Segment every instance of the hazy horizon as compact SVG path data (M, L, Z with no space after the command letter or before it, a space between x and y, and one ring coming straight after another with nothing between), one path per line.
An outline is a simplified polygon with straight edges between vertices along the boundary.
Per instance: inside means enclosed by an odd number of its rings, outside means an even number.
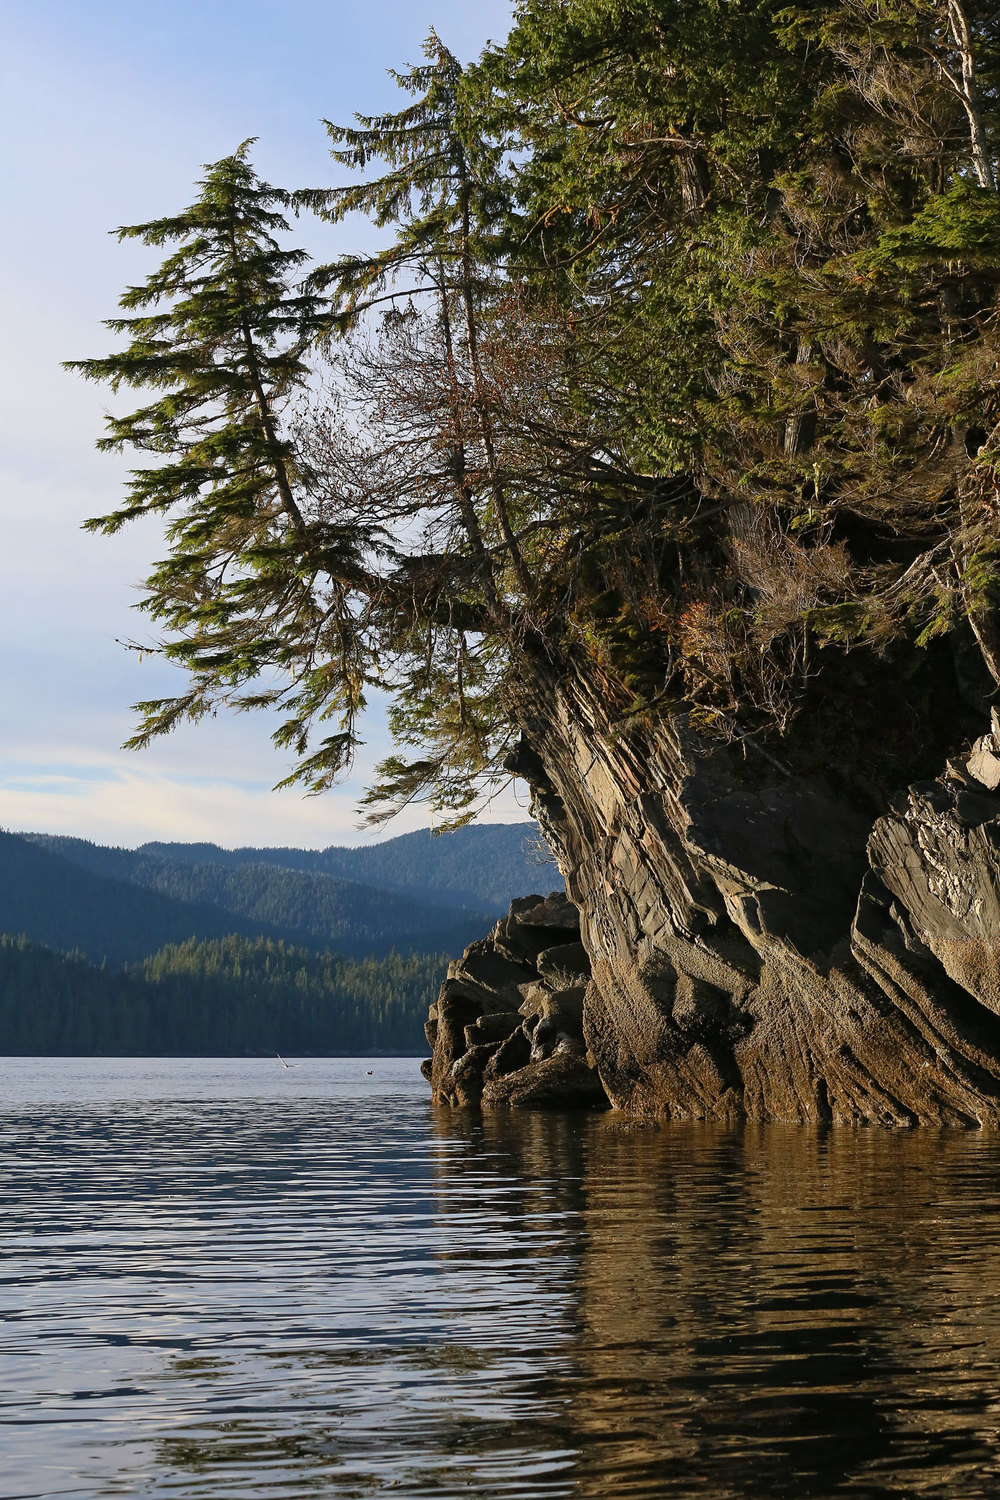
M120 843L110 844L106 841L60 830L33 828L15 829L0 823L0 833L12 834L23 838L79 838L94 844L134 851L147 845L166 844L189 845L213 845L227 852L237 852L244 849L266 849L273 850L285 848L301 851L322 853L332 849L355 850L364 847L374 847L411 834L426 833L429 837L448 836L436 833L432 826L396 830L392 825L372 831L362 845L357 841L350 843L302 844L249 842L224 843L217 839L141 839L134 843ZM491 819L487 816L476 821L472 826L484 829L499 826L537 825L526 811L516 818Z

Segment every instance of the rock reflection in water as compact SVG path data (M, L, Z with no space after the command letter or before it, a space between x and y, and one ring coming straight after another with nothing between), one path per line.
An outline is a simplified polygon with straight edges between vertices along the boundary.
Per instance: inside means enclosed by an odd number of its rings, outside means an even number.
M6 1149L0 1191L0 1494L7 1500L62 1495L298 1500L384 1494L438 1500L474 1494L500 1500L777 1496L994 1497L1000 1493L1000 1135L629 1124L612 1116L432 1113L413 1064L380 1063L373 1081L351 1063L328 1061L280 1077L258 1063L58 1064L0 1064L0 1132ZM31 1098L46 1067L59 1097Z
M525 1180L523 1212L556 1202L574 1225L573 1320L569 1367L557 1383L574 1496L886 1495L1000 1495L1000 1141L991 1135L950 1132L813 1131L796 1127L637 1126L610 1118L578 1122L492 1116L469 1133L501 1175Z

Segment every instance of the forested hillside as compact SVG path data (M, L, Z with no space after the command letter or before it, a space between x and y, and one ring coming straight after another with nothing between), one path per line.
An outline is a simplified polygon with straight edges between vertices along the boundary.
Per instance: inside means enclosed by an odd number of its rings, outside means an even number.
M424 1019L445 967L511 898L554 874L526 861L521 849L528 828L471 829L439 839L413 834L369 850L223 850L213 845L147 845L135 851L56 836L0 834L0 1051L10 1053L185 1053L422 1051ZM363 871L373 883L343 877ZM472 893L484 897L481 910L471 904Z
M79 955L58 954L20 938L0 935L0 1052L7 1055L232 1055L270 1053L354 1055L370 1052L418 1053L424 1050L422 1025L440 982L447 959L427 954L352 961L268 940L231 938L172 945L120 973L98 968Z
M311 946L330 947L349 955L385 954L393 950L462 949L489 916L472 914L328 876L255 864L186 863L144 850L107 849L78 840L46 840L51 851L58 848L64 863L85 869L121 871L119 880L169 899L177 909L210 910L215 914L211 932L193 924L170 937L215 936L234 931L249 935L269 936ZM157 943L127 956L144 956ZM81 942L80 947L92 955L94 949ZM18 930L36 934L24 923Z
M64 951L76 951L97 963L117 968L130 961L137 962L168 943L182 942L191 937L220 938L230 935L281 937L281 933L207 905L177 902L163 895L93 871L86 871L55 853L12 834L0 833L0 933L26 934L33 942Z
M26 934L31 940L65 951L77 949L95 961L118 965L143 958L166 943L236 934L333 949L348 956L385 955L393 950L458 952L491 921L492 910L473 910L335 877L320 870L308 871L234 859L227 863L182 861L149 847L137 850L106 848L81 840L37 835L26 838L5 834L0 841L0 931ZM523 879L515 893L525 893L528 873ZM204 846L224 859L228 852Z
M221 850L213 844L150 843L141 847L137 854L156 853L181 861L223 864L270 863L284 868L314 871L428 899L468 910L504 914L513 898L561 883L557 868L534 823L474 825L438 835L426 830L407 834L368 847L354 848L332 846L320 851L279 848Z
M291 872L271 885L243 886L226 873L236 867L255 866L324 877L406 896L421 902L476 913L503 914L513 898L559 882L558 871L534 824L477 825L440 835L421 830L365 848L329 847L323 850L246 847L228 850L211 843L146 843L135 850L97 845L79 838L32 833L23 836L87 869L186 900L203 900L311 935L317 922L324 933L328 922L350 924L352 912L339 910L332 893L339 889L346 900L344 885L296 884ZM395 901L391 908L405 925L410 908ZM194 874L195 867L215 867L216 875ZM297 912L294 922L279 913Z

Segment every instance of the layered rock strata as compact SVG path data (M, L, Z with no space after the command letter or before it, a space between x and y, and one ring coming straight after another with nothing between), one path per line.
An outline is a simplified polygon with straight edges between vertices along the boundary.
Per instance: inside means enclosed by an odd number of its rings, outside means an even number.
M511 768L530 781L538 821L558 858L591 969L566 984L564 1010L582 1005L582 1035L565 1025L566 1055L581 1069L590 1064L612 1106L632 1114L678 1118L1000 1126L1000 721L942 768L942 775L910 785L876 820L821 771L793 773L754 741L710 744L681 715L631 730L610 721L605 699L587 674L564 670L526 682L520 712L525 734ZM526 908L479 953L474 949L448 982L429 1034L435 1051L430 1076L436 1099L453 1104L531 1104L535 1099L526 1069L545 1066L529 1017L538 955L554 944ZM516 952L508 931L538 931L535 954ZM502 959L512 968L484 982L478 965ZM565 944L577 941L566 915Z
M583 1005L590 974L589 960L580 940L579 913L561 891L545 897L534 895L513 902L509 916L499 921L487 939L471 944L461 959L452 963L424 1031L434 1055L422 1066L437 1101L451 1106L595 1108L607 1107L607 1098L587 1057L583 1034Z

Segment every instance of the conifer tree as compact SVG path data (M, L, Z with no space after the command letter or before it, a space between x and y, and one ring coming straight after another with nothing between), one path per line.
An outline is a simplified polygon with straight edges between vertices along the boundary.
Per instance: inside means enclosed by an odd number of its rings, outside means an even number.
M182 497L172 557L153 577L148 605L176 636L166 649L196 672L188 713L232 689L247 704L285 697L292 711L279 735L301 755L296 774L318 790L342 767L368 680L389 689L401 754L388 762L374 795L391 805L428 792L440 810L463 817L498 768L518 723L518 683L527 652L584 663L615 713L631 720L672 705L724 737L788 737L813 705L813 750L837 719L845 653L894 653L934 688L917 652L952 648L1000 680L1000 546L996 543L1000 254L1000 22L988 0L522 0L509 41L466 70L432 33L425 65L397 75L412 104L331 133L339 162L372 175L346 188L271 197L268 210L308 205L335 222L360 211L394 236L380 253L344 257L293 289L289 260L259 305L295 309L283 331L296 364L254 398L242 355L233 368L242 414L227 448L228 398L213 384L220 453L197 475L202 432L184 414L196 380L217 378L212 328L185 324L182 367L168 362L179 324L117 323L137 341L124 357L84 363L86 374L141 384L169 372L170 399L114 426L106 444L133 443L184 459L137 475L130 503L102 525ZM325 409L268 435L260 420L303 382L306 345L326 337L336 373ZM212 487L251 430L261 504L247 502L246 476ZM859 769L888 786L916 773L903 735L880 769ZM328 713L347 715L340 733L311 749L309 722ZM275 666L289 685L255 693L255 677ZM177 705L150 705L149 729L168 727ZM198 306L201 284L171 314Z
M299 756L291 777L317 792L328 786L352 758L366 689L373 682L395 694L394 728L426 751L417 761L387 761L383 786L397 801L430 789L440 812L464 816L512 735L495 700L504 669L494 644L512 616L502 595L504 511L495 462L483 461L487 418L470 385L468 348L475 335L471 189L453 119L455 60L435 40L436 59L418 117L426 113L445 144L430 166L420 150L399 148L402 177L412 168L415 194L430 205L427 232L402 226L422 247L301 277L303 252L281 247L288 212L328 195L290 194L259 181L248 162L248 145L208 169L197 202L179 215L118 231L153 246L177 245L159 269L121 299L127 314L108 325L132 340L121 354L73 364L90 378L156 391L159 399L126 416L112 416L102 448L150 451L161 461L133 473L125 506L88 524L109 533L143 512L166 512L171 554L150 576L142 605L164 631L163 652L191 672L191 689L181 697L144 703L136 748L183 718L198 718L221 701L243 708L279 704L286 714L273 738ZM423 265L434 300L433 350L422 350L441 375L437 395L419 394L432 418L417 468L399 469L397 443L377 454L360 453L357 441L378 392L368 380L352 413L335 408L326 435L344 452L340 418L350 435L346 469L312 443L323 469L305 460L309 443L294 442L294 402L310 378L309 354L337 324L358 319L394 270L410 273ZM390 308L383 335L399 344L414 318ZM337 732L312 743L314 725L337 718ZM392 124L373 122L389 139L388 152L397 151ZM428 141L419 122L399 127ZM353 206L330 200L333 218ZM445 208L457 190L458 206L450 221ZM465 332L452 332L456 305ZM492 521L482 494L492 486Z
M518 503L498 448L482 335L500 280L492 229L504 194L500 149L463 105L463 68L433 30L424 45L425 63L391 75L414 102L398 112L360 118L352 129L326 122L336 161L354 170L384 165L382 174L342 188L297 195L332 223L358 211L395 234L386 248L367 256L348 256L314 273L310 283L330 295L334 326L348 337L367 321L368 341L359 359L358 342L339 361L339 380L357 391L356 420L363 424L373 405L394 437L387 444L374 434L377 480L367 493L369 515L390 518L397 538L423 531L426 554L419 560L398 557L399 579L446 601L439 617L427 619L427 595L382 639L382 664L392 659L391 679L396 692L390 720L398 741L422 748L417 758L393 755L380 766L378 784L366 802L376 822L416 796L429 795L437 812L463 817L474 804L481 779L492 775L510 738L502 706L505 666L496 639L509 639L534 583L517 533ZM480 612L474 635L464 630L453 605L461 597ZM411 451L420 432L419 463L400 466L389 450ZM338 443L328 423L327 470ZM415 380L398 377L400 367L418 374Z
M519 10L511 37L473 72L483 119L516 121L520 159L510 213L543 286L556 287L575 329L578 397L601 427L622 431L627 467L660 479L659 498L626 549L588 542L590 586L575 595L588 632L587 648L639 702L657 682L727 733L787 731L807 698L830 699L839 649L908 650L971 627L988 673L1000 682L996 524L996 310L1000 200L995 190L1000 116L1000 23L985 0L845 0L818 5L762 0L611 4L598 0L533 0ZM643 533L662 538L660 562L638 566ZM651 633L661 650L643 652Z
M222 698L240 707L284 701L292 714L277 736L284 742L299 742L302 718L321 692L324 709L343 714L343 731L326 742L329 755L339 764L351 753L354 717L363 703L363 672L348 598L363 567L356 536L315 513L308 484L281 423L310 376L306 353L325 329L326 302L297 283L307 257L302 250L282 247L292 196L259 180L249 161L249 140L232 155L208 167L196 202L179 214L119 229L117 236L171 249L161 266L120 298L125 314L106 325L130 341L120 353L69 363L89 378L153 393L153 399L125 416L110 415L100 449L153 455L153 463L132 471L125 505L86 524L109 534L142 513L164 514L172 552L151 574L142 606L168 634L162 651L192 674L191 689L181 697L142 703L143 725L131 744L137 747L185 717L197 719ZM278 665L295 682L261 690L257 681L264 668ZM337 662L332 692L327 661L319 685L314 663L325 650Z
M423 47L427 63L391 75L403 90L416 96L413 104L396 113L358 117L357 127L345 128L326 121L337 162L359 171L378 160L389 168L374 180L301 196L333 223L353 212L364 212L378 227L392 227L396 234L387 248L370 256L347 256L315 278L330 288L340 327L349 327L361 313L387 299L395 304L401 294L430 299L443 350L450 389L453 435L449 456L460 513L493 609L499 606L495 575L500 551L524 593L532 591L530 575L511 522L509 499L500 470L480 350L481 303L495 288L497 266L491 231L503 202L502 151L463 104L463 66L432 29ZM499 537L499 549L491 548L474 495L468 448L473 443L481 449L481 463ZM466 364L472 401L463 403L460 365Z

